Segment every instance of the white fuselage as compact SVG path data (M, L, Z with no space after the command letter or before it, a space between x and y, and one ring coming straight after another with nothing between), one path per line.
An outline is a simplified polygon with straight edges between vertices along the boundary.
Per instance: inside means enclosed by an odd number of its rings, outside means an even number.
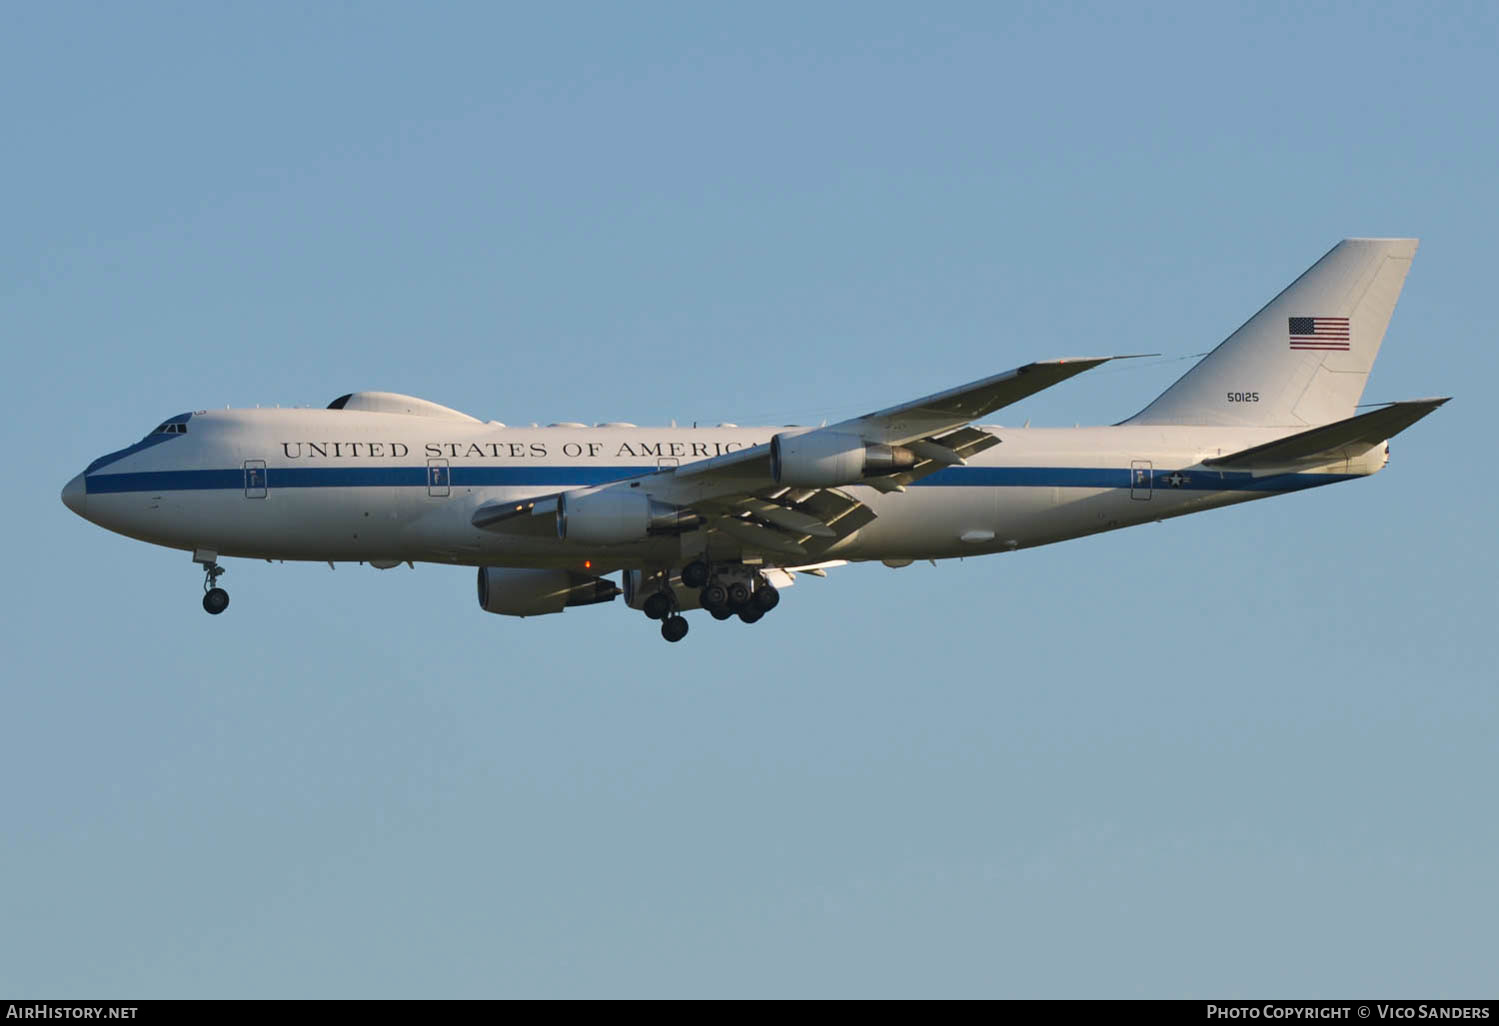
M571 427L517 428L471 420L349 410L260 409L200 412L185 420L182 434L156 435L99 461L70 485L86 518L119 533L173 548L270 559L391 562L418 561L513 567L573 567L588 559L595 571L676 566L705 552L702 530L628 545L587 548L546 533L516 534L473 527L471 517L480 504L552 494L682 465L767 442L782 428ZM903 494L885 494L863 484L844 487L877 516L820 557L896 561L974 555L1034 546L1370 474L1384 466L1386 448L1380 445L1357 460L1264 473L1205 470L1200 461L1289 435L1291 429L1125 425L1067 429L986 428L1001 444L914 483Z

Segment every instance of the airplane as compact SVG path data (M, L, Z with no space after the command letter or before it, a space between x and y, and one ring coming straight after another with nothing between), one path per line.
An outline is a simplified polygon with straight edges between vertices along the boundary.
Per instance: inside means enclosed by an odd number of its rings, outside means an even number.
M669 643L688 634L687 610L752 624L774 609L797 574L818 575L855 560L889 565L1008 552L1368 476L1387 465L1389 439L1447 402L1448 397L1392 402L1359 413L1359 403L1419 240L1355 238L1342 241L1136 415L1116 425L1072 429L984 426L975 421L1119 356L1040 361L832 425L820 427L639 427L626 423L506 427L419 398L379 391L349 392L322 409L232 409L183 413L165 420L139 442L96 459L64 486L61 500L73 513L119 534L190 553L204 573L202 608L217 615L228 607L220 557L366 563L381 570L423 562L476 566L478 605L487 612L527 618L617 599L656 622Z

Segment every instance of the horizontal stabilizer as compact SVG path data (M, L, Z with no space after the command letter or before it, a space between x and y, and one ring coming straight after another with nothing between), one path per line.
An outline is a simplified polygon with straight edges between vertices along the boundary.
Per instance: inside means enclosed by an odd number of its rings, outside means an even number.
M1225 456L1202 460L1205 466L1229 469L1250 469L1260 467L1279 467L1303 463L1316 463L1357 456L1406 429L1448 401L1449 397L1396 402L1379 409L1302 432Z

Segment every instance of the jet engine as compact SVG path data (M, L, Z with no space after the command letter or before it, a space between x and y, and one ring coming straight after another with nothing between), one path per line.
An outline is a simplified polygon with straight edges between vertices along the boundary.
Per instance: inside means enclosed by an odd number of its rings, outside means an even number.
M487 612L522 617L561 612L566 607L612 601L621 591L611 580L558 569L522 569L479 567L477 581L479 605Z
M605 489L596 491L575 491L559 495L557 503L557 532L559 539L584 544L609 545L641 542L652 536L681 534L702 524L702 518L692 510L656 500L641 492L616 489Z
M772 475L778 484L797 487L832 487L855 483L862 479L890 474L913 467L917 461L916 453L905 447L866 442L858 436L818 431L797 435L779 433L771 439L771 461Z

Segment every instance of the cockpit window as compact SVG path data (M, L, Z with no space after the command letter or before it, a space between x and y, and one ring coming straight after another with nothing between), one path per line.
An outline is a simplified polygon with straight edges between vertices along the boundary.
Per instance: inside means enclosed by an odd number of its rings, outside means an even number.
M185 434L187 430L187 423L177 422L165 422L156 428L151 434Z

